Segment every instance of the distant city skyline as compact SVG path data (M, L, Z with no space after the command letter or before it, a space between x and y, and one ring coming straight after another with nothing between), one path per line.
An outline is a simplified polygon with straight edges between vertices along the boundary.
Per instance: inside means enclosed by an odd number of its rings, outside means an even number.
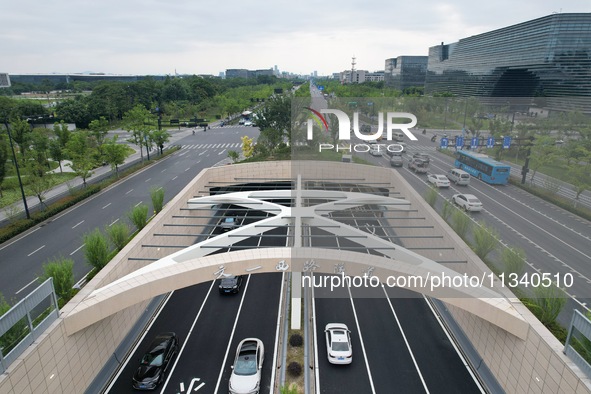
M0 16L0 71L11 74L94 73L140 75L203 74L217 75L227 69L240 68L253 70L275 68L292 73L326 75L350 69L353 55L357 60L357 69L372 71L383 70L385 59L405 55L427 55L429 47L545 16L555 12L591 12L591 3L586 0L575 0L559 3L547 0L512 2L505 0L486 4L463 0L447 3L431 0L408 4L395 4L373 1L362 3L346 0L338 5L305 1L295 4L280 0L271 7L266 3L254 1L247 4L231 0L210 7L184 0L169 3L155 0L119 2L108 0L98 3L81 3L70 0L49 3L35 0L6 4Z

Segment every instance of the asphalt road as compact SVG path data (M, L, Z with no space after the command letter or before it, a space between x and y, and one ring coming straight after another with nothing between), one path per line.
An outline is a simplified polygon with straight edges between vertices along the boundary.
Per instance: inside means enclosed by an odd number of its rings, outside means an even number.
M126 215L136 204L146 203L151 211L150 189L162 187L165 191L165 203L173 198L192 179L203 169L210 167L226 158L229 149L240 151L241 137L245 135L258 136L258 128L225 126L227 127L213 128L206 132L199 131L174 143L184 147L180 151L131 176L71 209L37 226L25 234L9 241L0 246L0 291L6 299L12 302L21 299L36 286L38 277L42 272L42 264L58 258L69 258L73 260L75 281L79 281L92 269L86 262L83 249L83 236L96 229L102 229L118 221L123 221L132 226Z
M469 186L457 186L452 183L451 188L438 188L439 195L451 201L451 195L458 193L469 193L475 195L483 202L484 211L469 214L475 224L481 221L497 231L502 242L491 254L500 253L504 245L521 248L526 254L528 275L535 274L550 273L554 280L558 279L560 287L565 289L570 298L559 319L565 325L569 324L573 308L582 309L591 299L591 267L588 263L591 259L591 223L525 192L515 186L510 185L492 186L473 178ZM426 192L428 185L426 175L415 174L407 169L406 162L412 153L421 152L429 154L431 158L430 173L445 174L453 165L453 158L435 151L436 144L430 142L428 136L418 135L419 141L407 143L408 153L405 159L405 166L396 168L415 190L422 194ZM388 156L374 157L367 154L361 154L364 159L389 168ZM532 293L531 285L521 287Z

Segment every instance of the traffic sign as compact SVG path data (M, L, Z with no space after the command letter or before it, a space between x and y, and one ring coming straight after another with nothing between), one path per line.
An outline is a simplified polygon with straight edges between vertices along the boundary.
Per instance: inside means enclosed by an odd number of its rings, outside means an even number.
M459 136L457 137L456 138L456 148L462 148L464 143L464 138L460 136Z
M493 148L495 143L494 137L488 137L487 140L487 145L486 143L487 148Z
M440 148L445 149L447 149L449 141L447 137L442 137L440 141Z
M510 136L506 136L504 137L503 138L503 147L504 149L508 149L510 147L511 143L511 138Z
M471 149L477 149L477 148L479 144L478 138L477 137L473 137L472 139L471 137Z

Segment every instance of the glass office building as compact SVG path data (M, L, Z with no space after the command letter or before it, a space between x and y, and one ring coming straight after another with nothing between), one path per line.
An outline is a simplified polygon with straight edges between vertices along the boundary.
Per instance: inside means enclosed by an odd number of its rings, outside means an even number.
M388 86L401 90L412 87L424 87L427 69L428 56L400 56L396 58L386 59L385 64L384 80Z
M546 107L552 110L576 110L591 114L591 13L565 13L552 15L462 39L453 44L443 44L429 48L428 67L425 86L426 93L449 92L458 96L500 97L534 97Z

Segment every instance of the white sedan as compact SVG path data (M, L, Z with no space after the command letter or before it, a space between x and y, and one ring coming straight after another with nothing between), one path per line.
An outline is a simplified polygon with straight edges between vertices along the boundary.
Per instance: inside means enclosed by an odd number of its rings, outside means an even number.
M262 341L256 338L246 338L241 341L238 346L234 363L232 366L232 373L229 382L229 394L254 394L259 393L260 387L262 367L264 359L264 347Z
M456 194L452 196L452 201L460 207L467 211L480 211L483 209L483 205L477 197L471 194Z
M330 323L325 326L326 345L327 347L328 361L333 364L350 364L352 361L352 350L350 332L345 324L339 323Z
M450 182L448 178L444 175L438 174L429 174L427 177L428 182L432 183L434 186L439 187L450 187Z

